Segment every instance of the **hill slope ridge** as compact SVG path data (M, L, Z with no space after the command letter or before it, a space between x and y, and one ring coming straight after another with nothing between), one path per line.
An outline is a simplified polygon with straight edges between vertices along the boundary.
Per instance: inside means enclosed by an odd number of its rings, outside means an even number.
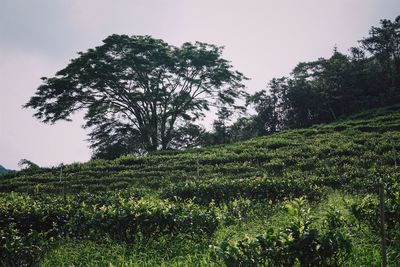
M28 170L4 174L0 182L0 191L7 192L12 191L33 192L38 185L42 192L57 193L63 190L68 193L87 191L103 191L126 188L131 186L148 190L164 190L172 185L221 180L255 179L261 177L267 177L275 179L287 178L324 181L328 184L338 186L369 177L374 166L393 166L397 159L397 153L400 149L400 105L381 109L371 110L331 124L317 125L310 128L287 130L273 135L255 138L237 143L178 151L162 151L142 157L124 156L112 161L102 160L93 160L89 162L64 166L62 172L59 167Z

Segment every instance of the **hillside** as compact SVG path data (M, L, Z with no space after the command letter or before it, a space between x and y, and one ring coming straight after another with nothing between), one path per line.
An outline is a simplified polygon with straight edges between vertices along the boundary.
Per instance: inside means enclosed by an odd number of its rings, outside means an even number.
M356 115L351 119L331 124L315 126L310 128L285 131L277 134L228 145L224 145L181 151L164 151L143 157L127 156L112 161L96 160L81 164L73 164L63 167L62 174L59 168L35 170L26 170L4 176L0 184L0 191L33 192L35 186L39 187L41 192L59 193L62 188L68 193L87 191L97 192L125 188L131 186L153 190L167 189L171 185L185 184L189 182L200 183L211 183L215 180L229 180L252 179L266 176L272 178L308 179L315 180L324 185L340 187L371 179L370 168L374 168L374 164L392 166L395 161L393 152L400 149L399 137L400 123L400 106L389 107Z
M126 156L112 161L93 160L86 163L3 174L0 180L0 222L4 236L13 238L16 234L23 237L20 249L30 248L35 251L27 261L41 259L43 266L75 265L83 259L89 259L92 265L144 266L164 264L178 266L181 261L183 266L216 265L241 266L298 264L307 265L304 254L315 256L314 265L336 265L356 266L361 263L379 266L379 238L377 230L376 197L379 179L385 182L388 198L387 211L388 231L399 228L395 218L400 214L398 198L400 135L400 105L369 111L332 124L318 125L305 129L288 130L272 135L232 144L179 151L164 151L142 157ZM262 248L271 244L275 254L257 254L259 250L250 251L251 247ZM395 246L397 237L388 241L391 256L395 258L400 250ZM47 240L39 252L35 250L37 240ZM3 254L4 259L13 258L11 250ZM299 233L306 230L313 235L306 237ZM65 240L53 247L51 240ZM270 228L272 232L256 237ZM358 220L358 226L353 226L353 220ZM300 231L298 226L307 222ZM331 206L339 213L332 213ZM43 258L43 250L49 252ZM102 240L99 244L92 240ZM286 224L286 231L281 227Z
M5 173L11 171L5 168L1 165L0 166L0 174Z

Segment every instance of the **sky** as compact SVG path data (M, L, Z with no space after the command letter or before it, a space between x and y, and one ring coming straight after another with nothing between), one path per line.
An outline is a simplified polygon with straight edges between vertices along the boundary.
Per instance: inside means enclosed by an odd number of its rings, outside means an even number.
M50 77L67 65L70 60L77 57L77 52L101 45L101 41L111 34L150 35L176 46L188 41L200 41L225 47L223 57L229 60L235 69L245 74L250 80L245 83L249 93L264 89L269 80L275 77L287 76L297 63L330 56L335 46L345 54L351 46L357 46L357 41L368 35L371 26L378 26L380 18L394 20L400 13L400 0L212 0L76 0L0 0L0 165L10 169L18 169L18 161L25 158L41 166L55 166L61 163L83 162L89 160L91 153L87 139L87 130L82 129L82 114L73 115L73 122L58 122L54 125L44 124L32 117L34 110L21 108L35 92L41 82L40 77Z

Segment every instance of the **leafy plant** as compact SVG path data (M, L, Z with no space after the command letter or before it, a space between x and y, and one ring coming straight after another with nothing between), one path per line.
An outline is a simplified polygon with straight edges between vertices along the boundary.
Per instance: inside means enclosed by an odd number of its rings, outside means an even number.
M259 235L252 239L246 238L233 243L228 240L224 240L220 245L215 247L216 254L222 259L226 266L234 267L239 266L294 266L298 265L303 266L341 266L351 251L351 241L346 231L346 225L344 220L339 212L332 210L325 217L323 221L323 229L320 230L312 226L315 219L310 213L310 209L305 208L305 200L301 198L295 200L291 203L286 205L287 210L292 216L293 221L281 231L270 227L265 234Z

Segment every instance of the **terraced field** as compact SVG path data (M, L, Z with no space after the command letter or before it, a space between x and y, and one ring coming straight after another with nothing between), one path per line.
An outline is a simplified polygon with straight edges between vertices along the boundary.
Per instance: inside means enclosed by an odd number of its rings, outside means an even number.
M379 212L377 200L378 184L383 183L386 190L387 241L389 260L394 263L400 256L400 224L396 218L400 218L400 170L397 166L400 161L400 105L382 109L372 110L332 124L320 125L305 129L289 130L273 135L232 144L179 151L163 151L141 157L125 156L112 161L98 160L50 168L30 169L0 175L0 249L0 256L2 265L85 266L256 266L378 266L380 261L379 232Z

